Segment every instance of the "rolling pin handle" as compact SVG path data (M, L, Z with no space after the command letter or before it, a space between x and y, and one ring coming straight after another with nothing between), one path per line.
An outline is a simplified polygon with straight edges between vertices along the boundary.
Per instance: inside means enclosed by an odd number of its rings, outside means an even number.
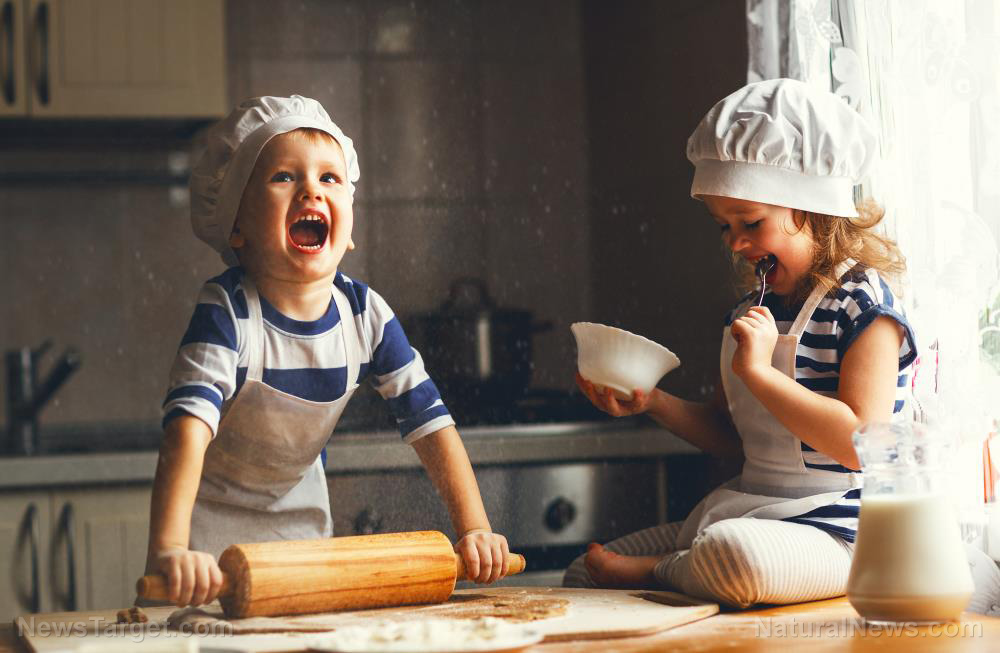
M526 565L526 561L523 555L512 553L509 555L507 576L520 573L524 571ZM456 580L469 580L465 570L464 561L461 555L455 554L456 564Z
M138 597L158 601L171 601L168 595L167 578L160 574L152 574L141 577L136 583L136 592ZM229 577L223 572L223 581L220 589L219 596L228 595L231 591Z

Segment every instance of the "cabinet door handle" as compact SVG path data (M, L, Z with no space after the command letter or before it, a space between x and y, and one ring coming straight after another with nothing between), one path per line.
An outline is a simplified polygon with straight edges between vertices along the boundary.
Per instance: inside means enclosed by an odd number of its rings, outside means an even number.
M3 45L2 53L4 65L2 85L2 91L5 102L9 105L13 105L16 98L15 94L14 37L14 9L13 0L7 0L0 11L0 27L2 31L0 35Z
M30 552L32 589L30 597L29 612L36 613L41 611L39 556L40 542L37 506L33 503L28 506L25 514L24 521L28 534L31 548Z
M33 34L32 63L36 92L39 102L43 105L49 104L50 97L49 72L49 10L48 3L42 1L36 8L33 26Z
M77 603L75 557L75 533L74 512L72 504L68 502L63 507L59 520L58 539L64 539L66 547L66 558L67 588L64 603L66 611L77 611Z

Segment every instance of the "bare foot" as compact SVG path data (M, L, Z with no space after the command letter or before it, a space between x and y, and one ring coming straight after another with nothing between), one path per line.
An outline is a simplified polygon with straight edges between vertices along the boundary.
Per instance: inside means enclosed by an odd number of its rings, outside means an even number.
M588 551L584 559L585 565L592 579L601 587L631 589L652 587L656 585L653 569L660 558L656 556L626 556L609 551L599 544L591 543L588 547Z

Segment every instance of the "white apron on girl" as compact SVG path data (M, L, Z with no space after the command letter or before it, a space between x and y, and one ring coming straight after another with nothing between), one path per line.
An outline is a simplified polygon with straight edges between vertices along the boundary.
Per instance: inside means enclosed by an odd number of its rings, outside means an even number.
M207 448L201 481L191 520L190 549L207 552L216 557L228 546L235 543L328 537L333 534L328 487L320 456L347 403L356 389L359 365L353 344L359 337L353 314L345 295L333 285L332 295L340 315L347 366L346 391L342 397L332 402L316 402L293 396L264 384L262 380L264 339L265 335L259 297L255 285L245 276L243 286L249 317L246 332L248 367L246 379L236 397L224 408L216 436Z
M861 473L845 473L805 467L800 441L753 395L743 382L732 370L732 361L737 345L728 326L724 331L720 358L722 380L732 420L743 442L745 461L741 476L731 480L710 493L693 510L678 533L677 549L689 549L695 536L711 524L728 518L745 517L781 519L802 515L816 508L834 503L843 497L846 491L862 486ZM794 380L796 352L800 338L813 313L826 294L818 287L809 296L787 334L779 335L772 357L772 366ZM836 277L841 277L855 262L847 261L838 266Z

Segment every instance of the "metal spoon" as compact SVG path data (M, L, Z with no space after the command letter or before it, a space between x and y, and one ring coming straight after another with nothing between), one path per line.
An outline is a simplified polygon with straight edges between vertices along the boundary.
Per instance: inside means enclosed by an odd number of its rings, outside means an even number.
M772 254L758 261L756 265L755 272L760 281L760 296L756 305L761 306L763 299L766 289L766 285L765 281L766 275L772 271L776 265L777 258Z

